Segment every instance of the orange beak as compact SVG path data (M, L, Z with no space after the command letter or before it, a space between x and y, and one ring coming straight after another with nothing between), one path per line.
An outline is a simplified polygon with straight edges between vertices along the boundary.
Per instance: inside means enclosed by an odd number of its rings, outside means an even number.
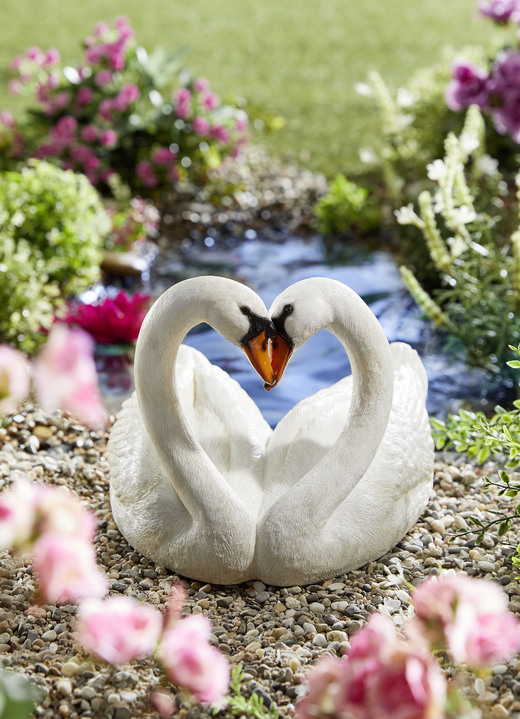
M274 338L271 341L271 364L275 379L276 380L267 387L267 383L263 386L267 390L272 389L281 379L287 365L292 355L294 348L293 344L282 337L280 334L276 334Z
M275 385L277 380L271 363L271 359L269 351L269 341L266 335L265 330L245 344L241 346L252 365L264 382L264 387L269 390Z

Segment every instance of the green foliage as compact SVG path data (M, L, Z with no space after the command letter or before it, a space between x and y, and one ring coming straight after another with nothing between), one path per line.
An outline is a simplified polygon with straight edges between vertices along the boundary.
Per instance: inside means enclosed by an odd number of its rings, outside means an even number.
M110 229L110 223L97 193L84 176L61 170L45 162L38 162L20 172L8 172L0 175L0 340L30 352L34 351L39 341L38 329L50 327L54 311L67 295L79 293L98 279L100 255L104 234Z
M380 221L380 217L378 207L374 199L369 197L368 190L350 181L343 174L338 174L330 184L328 193L315 205L314 211L317 218L319 231L325 234L331 234L351 232L363 234L375 229Z
M28 719L32 716L34 709L34 705L38 698L38 693L35 687L22 676L11 671L0 670L0 719Z
M279 719L279 712L276 704L272 703L268 710L264 705L263 698L254 691L249 698L244 697L241 691L241 686L243 678L243 670L241 665L232 667L230 686L231 695L228 699L227 707L234 715L248 714L256 719Z
M414 274L406 267L402 272L405 284L427 316L438 326L447 331L463 345L470 363L494 371L504 371L511 355L509 341L520 342L520 233L518 229L517 198L507 197L506 186L491 160L483 151L484 124L478 108L472 107L468 112L465 124L459 137L449 134L445 142L445 157L430 164L427 172L434 185L432 191L424 190L419 194L417 212L412 203L396 212L398 223L415 227L421 231L437 281L437 288L428 294ZM512 215L514 215L515 231L509 233Z

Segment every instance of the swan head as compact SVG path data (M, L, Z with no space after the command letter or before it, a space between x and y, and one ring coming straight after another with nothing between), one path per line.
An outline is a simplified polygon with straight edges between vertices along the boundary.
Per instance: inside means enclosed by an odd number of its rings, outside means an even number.
M275 329L264 304L257 294L246 286L236 282L225 281L218 288L222 292L213 292L207 315L207 322L230 342L243 350L254 368L263 380L266 388L274 386L276 379L271 363L270 352L270 343L275 334Z
M333 322L333 313L330 294L334 294L334 282L323 278L313 278L298 282L285 290L277 297L270 309L270 314L275 331L271 344L271 363L275 378L275 383L264 388L271 389L280 380L294 351L303 344L314 334L321 329L325 328Z

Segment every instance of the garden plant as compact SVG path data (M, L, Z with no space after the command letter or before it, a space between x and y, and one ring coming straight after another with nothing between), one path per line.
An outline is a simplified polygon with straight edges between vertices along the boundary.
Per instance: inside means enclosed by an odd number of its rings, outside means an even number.
M97 281L103 248L133 250L145 236L156 235L159 218L154 206L135 194L158 197L185 182L202 184L223 160L237 153L247 136L247 116L238 105L221 103L205 79L179 72L178 57L159 51L149 54L136 44L128 20L119 17L113 29L101 22L84 41L84 60L76 66L61 66L58 51L32 48L15 59L12 90L35 96L39 106L20 122L4 111L0 118L0 256L0 416L17 414L28 398L49 414L60 409L95 432L103 432L109 421L100 393L94 360L95 344L134 343L151 300L148 294L116 292L90 305L78 301L78 295ZM445 67L421 75L394 101L378 74L369 79L384 114L386 144L379 159L392 207L410 203L396 212L399 224L420 230L431 265L423 288L418 266L402 269L404 281L424 312L464 348L470 360L500 375L520 367L520 231L517 224L520 175L503 153L520 141L520 127L516 111L520 88L508 83L519 63L520 52L506 48L488 67L478 50L454 66L452 83ZM260 693L243 694L244 670L213 645L211 622L201 613L188 614L184 585L172 582L169 598L162 607L109 591L109 580L97 562L94 544L98 519L71 490L31 480L18 471L0 497L0 550L8 551L15 562L30 562L36 593L27 617L48 605L66 606L75 617L74 640L95 669L152 660L160 677L150 698L151 709L164 719L178 711L170 685L183 703L202 703L207 714L277 719L280 713L274 702L265 702ZM520 624L498 582L448 571L410 586L410 610L404 622L394 621L376 610L336 657L326 653L309 671L294 698L296 719L445 719L475 717L477 711L453 677L465 672L478 681L494 667L511 660L520 648ZM516 498L520 487L513 473L520 463L520 401L510 410L498 408L493 417L461 411L458 417L432 422L438 450L451 444L479 464L506 453L506 468L484 482L502 497ZM383 215L366 189L338 174L316 211L322 232L375 232ZM0 670L0 719L28 719L40 697L12 671ZM471 521L479 545L489 529L504 537L520 515L520 505L509 513ZM481 2L480 13L507 27L520 25L520 2ZM417 180L421 190L414 205L414 189L404 185L404 178ZM436 110L427 134L421 126L433 106ZM120 203L104 204L94 186ZM501 162L486 153L486 143ZM446 91L447 107L438 101Z

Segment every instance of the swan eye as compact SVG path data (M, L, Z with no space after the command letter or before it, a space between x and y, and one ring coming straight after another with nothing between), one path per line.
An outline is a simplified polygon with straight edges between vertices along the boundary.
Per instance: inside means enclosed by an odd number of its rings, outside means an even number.
M282 313L282 317L286 317L293 313L295 307L291 304L286 304L283 308Z

